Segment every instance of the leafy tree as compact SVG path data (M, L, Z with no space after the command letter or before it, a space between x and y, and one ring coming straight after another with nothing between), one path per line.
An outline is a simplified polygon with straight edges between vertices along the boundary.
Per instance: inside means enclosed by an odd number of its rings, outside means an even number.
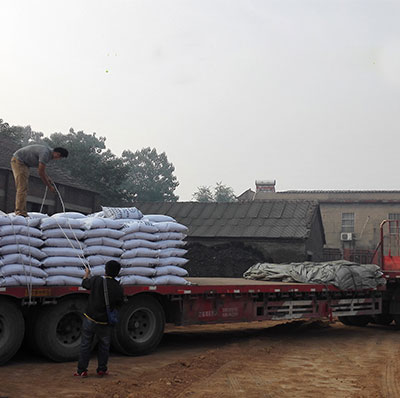
M54 133L50 137L45 139L45 142L52 147L65 147L69 152L68 158L64 159L62 164L69 172L72 176L87 185L87 187L99 192L102 205L118 206L122 204L126 198L123 190L121 186L121 181L123 181L127 172L122 159L115 156L105 145L106 137L97 137L96 133L90 134L86 134L82 131L75 132L71 127L68 134Z
M197 188L198 190L192 196L192 197L195 201L205 203L210 202L214 202L214 197L210 187L208 186L201 186Z
M123 183L124 191L129 201L177 201L178 197L173 193L179 183L173 174L175 170L174 166L168 160L165 152L158 154L155 148L148 147L134 152L127 150L122 153L122 158L125 166L128 170Z
M223 184L220 182L218 182L213 190L211 187L206 186L202 186L198 187L198 191L192 195L193 199L198 202L232 202L236 201L236 197L232 188Z
M220 182L218 183L216 183L216 185L214 189L214 200L217 202L232 202L236 201L236 197L232 188L223 184Z
M0 119L0 130L1 134L5 134L12 140L21 147L24 146L36 143L42 143L44 135L40 132L33 131L29 125L25 127L21 126L11 126L7 123Z

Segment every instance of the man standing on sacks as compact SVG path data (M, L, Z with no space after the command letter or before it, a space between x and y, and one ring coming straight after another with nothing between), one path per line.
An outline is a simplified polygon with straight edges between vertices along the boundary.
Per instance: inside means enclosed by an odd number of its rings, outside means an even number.
M119 274L121 266L117 261L111 260L106 263L105 268L105 277L97 276L90 277L90 270L87 268L82 281L82 287L91 291L90 292L88 303L83 321L81 339L81 347L77 370L74 376L88 377L88 368L93 340L96 335L98 339L98 347L97 356L98 360L97 375L104 376L108 374L107 369L111 336L111 326L108 318L105 294L108 294L109 309L114 310L123 303L123 290L120 284L115 278ZM106 283L105 287L104 279Z
M26 206L28 189L29 173L29 167L38 167L38 173L44 184L53 192L55 191L51 180L46 173L46 166L49 161L68 157L68 151L64 148L59 147L52 149L44 145L35 144L21 148L14 153L11 159L11 166L15 182L16 191L15 210L15 215L27 216L27 211Z

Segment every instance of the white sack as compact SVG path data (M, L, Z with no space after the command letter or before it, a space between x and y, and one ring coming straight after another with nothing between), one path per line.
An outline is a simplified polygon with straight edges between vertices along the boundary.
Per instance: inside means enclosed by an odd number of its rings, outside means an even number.
M122 259L121 258L120 263L122 267L138 267L136 266L145 267L153 267L159 264L159 259L157 258L143 257L137 257L135 258Z
M121 285L154 285L153 279L144 276L134 275L130 275L126 276L121 276L120 281Z
M85 234L83 230L77 229L72 229L72 230L67 228L65 229L54 228L52 229L48 229L44 231L43 232L43 238L63 238L76 239L80 240L80 239L84 238Z
M52 267L46 268L46 271L49 276L58 275L67 276L71 276L81 278L85 275L85 269L82 267L72 267L74 266L66 267L61 266L59 267Z
M121 247L125 250L127 250L141 247L156 250L158 249L158 242L154 242L146 240L140 239L131 239L133 240L129 240L123 241L123 246Z
M88 261L82 259L78 257L64 257L59 256L55 257L49 257L45 258L42 262L43 267L49 267L68 266L83 266L85 261Z
M22 216L8 215L6 216L0 216L0 225L25 225L25 227L28 223L26 218Z
M94 276L101 276L105 275L105 266L103 265L98 265L91 268L91 275Z
M138 232L134 233L130 233L122 236L120 239L123 241L138 239L146 240L151 241L157 241L159 240L159 236L156 234L147 233L143 232Z
M83 251L80 249L71 248L65 247L45 247L41 250L48 256L59 256L64 257L62 256L70 257L83 256Z
M35 277L40 277L44 278L47 277L47 273L41 269L37 267L33 266L18 264L9 264L1 267L0 268L0 275L6 276L19 275L24 275L29 276L31 275Z
M175 222L162 222L154 224L158 229L159 232L176 232L185 233L189 230L188 229L187 227L179 223Z
M125 259L137 257L151 257L155 258L158 257L158 251L156 250L145 248L134 248L136 249L131 249L126 251L121 255L121 259Z
M183 278L178 276L172 275L166 275L162 276L159 276L153 277L154 284L157 285L187 285L191 283L187 281Z
M159 258L158 261L159 266L170 266L168 265L182 266L186 264L190 260L180 257L167 257L163 258Z
M138 232L154 233L158 232L158 230L156 226L152 223L148 221L135 221L137 220L130 222L126 223L122 229L125 234L128 234Z
M85 240L85 245L88 246L97 246L102 245L112 247L120 248L123 246L123 242L121 240L112 238L104 237L96 237L92 238L89 238Z
M177 266L171 266L173 265L169 266L159 266L155 268L155 274L156 276L169 275L174 275L184 277L184 276L188 276L188 271L185 269L181 268Z
M129 267L125 268L121 268L119 275L122 276L130 275L134 275L145 276L150 277L155 275L155 270L154 268L144 267Z
M66 247L78 249L83 249L86 245L81 241L73 239L61 238L49 238L44 241L44 245L48 247Z
M133 207L128 208L108 207L103 207L102 205L102 209L104 216L104 217L114 219L141 219L143 216L141 212L137 208Z
M118 239L124 236L124 232L118 230L106 228L98 228L96 229L88 230L84 232L84 234L85 238L102 237L107 237L111 238Z
M176 240L163 240L165 241L161 241L157 242L158 249L159 249L178 248L186 245L186 241Z
M114 257L101 255L90 255L92 256L88 256L86 259L91 267L94 266L105 265L107 262L112 260L119 261L119 259L118 257Z
M123 250L119 248L115 247L103 246L89 246L84 249L84 253L86 256L95 255L101 255L113 257L119 257L123 254Z
M44 278L39 278L31 276L19 275L15 275L11 276L8 276L4 278L0 278L0 286L16 286L27 285L40 286L45 285L46 282Z
M10 244L12 245L8 245L0 247L0 254L2 255L19 253L29 255L38 259L42 259L46 257L46 254L39 249L31 246L29 246L22 244Z
M40 267L41 264L39 260L33 257L25 255L25 254L14 253L12 254L8 254L4 255L1 259L1 261L4 265L9 264L24 264L33 266Z
M170 216L166 215L158 214L150 214L146 215L143 215L143 219L156 223L161 222L176 222L176 220Z
M64 217L64 218L79 219L86 218L87 216L81 213L77 212L67 212L63 213L57 213L52 215L51 217L53 218Z
M82 282L82 279L80 278L68 276L55 275L53 276L48 276L46 279L46 283L47 285L56 286L80 286Z
M179 232L158 232L157 234L160 240L181 240L185 239L187 235L183 233Z
M44 230L55 228L71 229L75 229L80 228L82 222L78 219L69 218L61 217L50 217L48 218L42 219L41 224L41 229Z
M20 225L2 225L4 226L0 226L0 236L4 236L17 234L21 235L30 236L38 238L42 237L42 233L39 229L31 227Z
M159 255L160 258L171 257L180 257L186 254L187 252L187 250L178 248L169 248L167 249L161 249L158 251Z
M87 217L86 219L82 220L81 225L81 227L88 230L91 229L105 228L116 229L121 229L124 225L124 221L117 220L105 218L91 217Z
M22 244L35 247L39 247L43 245L43 243L42 239L17 234L15 235L11 235L0 237L0 246L10 245L15 244Z

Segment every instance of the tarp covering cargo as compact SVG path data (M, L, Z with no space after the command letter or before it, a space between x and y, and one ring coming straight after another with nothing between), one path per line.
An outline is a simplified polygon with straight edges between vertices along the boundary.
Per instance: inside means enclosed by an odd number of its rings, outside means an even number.
M312 283L329 285L333 285L342 290L354 290L375 288L386 283L380 267L374 264L360 264L344 260L339 260L328 262L309 262L280 264L266 263L257 263L248 269L243 276L248 279L306 283Z

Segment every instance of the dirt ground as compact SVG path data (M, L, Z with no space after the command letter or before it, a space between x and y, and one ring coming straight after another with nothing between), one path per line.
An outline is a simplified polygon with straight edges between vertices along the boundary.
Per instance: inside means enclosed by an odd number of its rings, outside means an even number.
M222 398L241 397L245 398L298 397L375 397L389 398L400 397L400 331L396 331L393 326L369 326L364 328L345 326L338 322L331 323L319 321L293 321L288 323L266 322L253 324L177 327L167 329L164 339L155 353L140 357L127 357L112 353L109 364L110 375L101 379L95 376L96 361L95 354L90 364L89 377L85 379L74 378L75 363L52 363L23 352L6 365L0 368L0 397L63 398Z

